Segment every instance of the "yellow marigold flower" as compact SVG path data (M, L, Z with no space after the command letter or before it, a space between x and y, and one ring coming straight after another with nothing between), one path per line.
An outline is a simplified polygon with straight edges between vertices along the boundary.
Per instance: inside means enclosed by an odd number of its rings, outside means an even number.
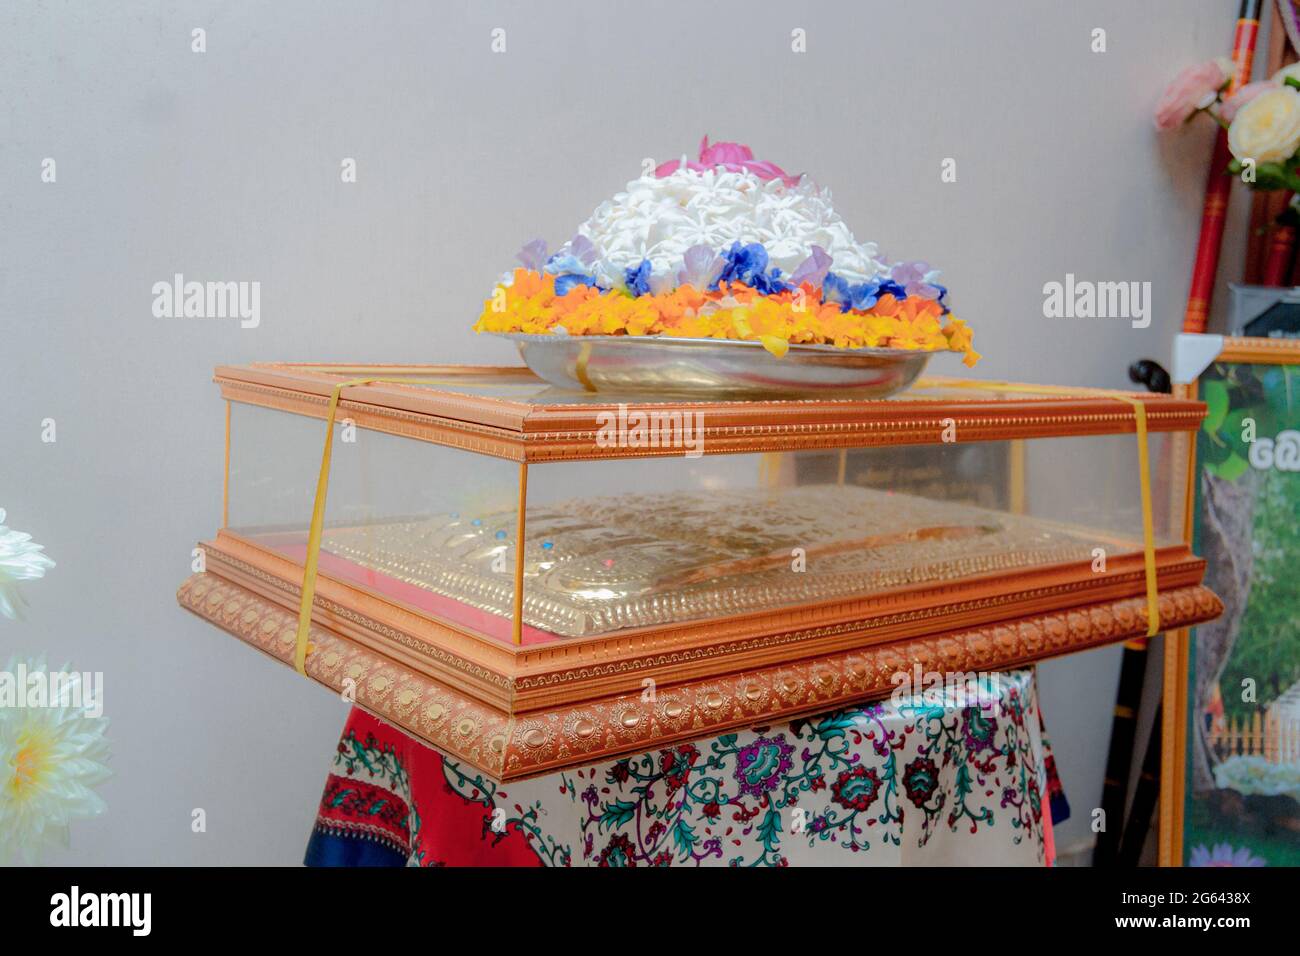
M517 268L510 286L497 286L474 327L476 331L499 332L552 333L560 329L572 335L649 335L758 341L773 355L784 356L791 344L828 344L843 348L886 347L932 351L947 349L963 353L965 364L973 367L980 357L973 347L970 326L944 311L937 301L912 296L901 300L887 293L869 310L844 312L836 304L818 302L816 290L808 287L767 296L736 282L713 292L702 292L686 284L664 294L633 297L625 293L605 292L583 285L572 286L564 296L555 295L555 277Z

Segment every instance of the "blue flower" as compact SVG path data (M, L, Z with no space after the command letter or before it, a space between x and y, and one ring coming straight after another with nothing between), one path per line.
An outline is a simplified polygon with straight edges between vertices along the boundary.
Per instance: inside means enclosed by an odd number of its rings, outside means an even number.
M839 304L842 311L847 311L851 306L851 294L848 282L838 275L832 272L828 272L823 281L822 290L823 303Z
M574 255L557 253L547 260L543 270L548 274L559 275L571 273L576 274L585 274L587 266Z
M651 262L647 259L643 259L637 267L628 267L625 271L624 279L629 292L635 297L650 293Z
M732 246L721 254L725 262L723 270L714 286L729 282L741 282L752 285L754 274L760 274L767 268L768 256L765 247L758 243L742 246L739 241L734 241Z
M950 308L944 300L949 291L948 288L937 283L930 284L937 292L937 300L942 308L942 314L946 315L950 313Z
M781 279L782 270L774 267L768 274L758 273L753 277L752 287L762 294L770 295L786 291L792 287Z
M852 308L861 311L866 311L876 304L883 293L882 284L873 280L870 280L850 287Z
M843 313L851 309L866 311L876 304L883 293L890 290L887 286L897 288L896 284L871 280L856 284L851 284L842 277L832 272L828 272L822 286L823 302L839 305ZM903 297L899 288L899 298Z
M557 296L564 296L577 285L584 285L599 289L597 281L594 277L575 273L567 273L556 277L555 284L555 292Z
M596 288L600 288L595 278L587 273L588 265L579 257L569 252L560 252L549 257L542 268L544 273L556 276L555 284L556 296L562 296L578 285L584 285Z
M886 279L879 283L879 295L891 294L900 300L907 298L907 293L905 287L890 279Z
M781 279L781 269L775 268L768 274L767 269L769 258L765 247L760 243L753 243L743 246L736 240L730 248L721 254L725 264L720 276L709 288L716 289L720 284L730 282L741 282L763 294L772 294L787 290L791 287Z

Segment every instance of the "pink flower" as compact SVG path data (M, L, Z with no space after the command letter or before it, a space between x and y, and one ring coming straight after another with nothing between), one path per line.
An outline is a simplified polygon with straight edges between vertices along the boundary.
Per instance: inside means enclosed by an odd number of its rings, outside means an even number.
M788 186L796 185L801 177L789 174L772 162L754 160L752 150L743 144L722 142L709 144L707 134L701 141L698 162L686 161L685 167L693 171L702 172L712 168L720 167L730 172L747 171L764 180L780 178ZM681 160L673 160L658 165L655 170L656 178L664 178L677 171L682 164Z
M1191 117L1196 110L1209 105L1217 91L1228 81L1229 75L1220 61L1212 60L1184 69L1168 87L1156 107L1155 124L1158 130L1165 131L1175 128Z
M1231 96L1224 101L1220 109L1220 115L1225 122L1231 122L1239 109L1262 93L1278 88L1279 84L1271 80L1253 82L1241 87Z
M751 149L743 144L731 143L717 143L709 145L707 133L701 141L699 152L699 161L707 166L726 165L740 165L753 160L753 153Z

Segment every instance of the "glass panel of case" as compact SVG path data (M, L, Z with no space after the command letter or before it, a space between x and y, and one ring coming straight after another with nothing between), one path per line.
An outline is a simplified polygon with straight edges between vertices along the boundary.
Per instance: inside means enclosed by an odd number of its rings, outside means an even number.
M1111 556L1142 551L1142 528L1136 441L1130 434L761 454L696 455L693 445L670 457L534 463L528 467L522 638L526 646L870 595L899 588L1092 560L1099 546ZM319 573L365 588L481 638L508 643L513 639L520 466L514 462L359 428L343 420L337 425ZM298 562L303 560L324 432L322 421L235 403L233 410L229 531ZM1168 432L1149 436L1157 544L1182 544L1178 439Z

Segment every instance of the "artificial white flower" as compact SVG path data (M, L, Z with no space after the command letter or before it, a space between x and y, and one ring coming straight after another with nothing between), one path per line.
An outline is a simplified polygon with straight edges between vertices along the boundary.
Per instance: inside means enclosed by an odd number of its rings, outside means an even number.
M626 190L601 203L577 231L591 241L596 251L595 277L611 289L622 286L624 270L648 259L655 275L677 272L688 249L702 244L719 253L735 242L764 244L770 263L789 275L808 257L816 245L831 256L835 273L852 282L868 281L887 271L873 242L860 243L832 206L830 192L817 186L807 177L791 187L781 177L765 180L753 173L711 169L701 172L681 168L666 176L647 175L628 183Z
M42 577L46 570L55 566L55 562L43 553L43 546L31 542L31 535L10 529L4 525L5 511L0 508L0 615L13 619L21 617L25 602L19 589L19 582Z
M72 820L100 815L107 806L92 788L111 776L105 764L111 752L104 736L107 718L89 716L80 675L66 674L67 695L56 701L44 700L44 706L15 706L9 701L0 706L0 865L15 857L33 864L47 846L67 846L70 838L69 825ZM45 672L44 659L25 661L28 675ZM7 675L18 674L19 664L12 658L6 668ZM23 695L26 688L15 688Z
M1300 147L1300 92L1288 85L1261 93L1237 111L1228 129L1228 141L1231 152L1239 160L1253 159L1257 163L1280 163L1290 159Z

